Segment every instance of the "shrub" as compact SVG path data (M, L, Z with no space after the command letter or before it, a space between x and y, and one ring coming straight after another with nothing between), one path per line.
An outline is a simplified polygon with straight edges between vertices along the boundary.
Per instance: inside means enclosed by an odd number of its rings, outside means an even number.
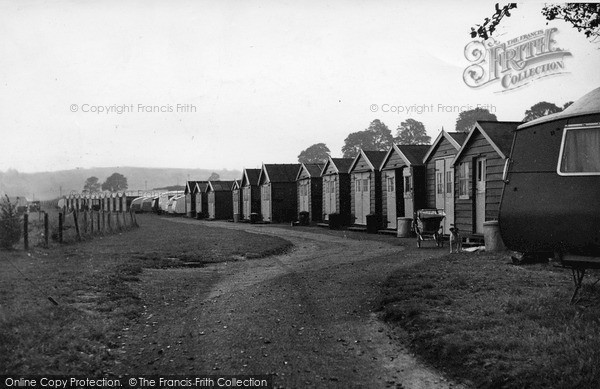
M20 219L16 209L16 206L12 204L7 195L0 204L0 247L6 249L11 249L19 242L21 235L21 228Z

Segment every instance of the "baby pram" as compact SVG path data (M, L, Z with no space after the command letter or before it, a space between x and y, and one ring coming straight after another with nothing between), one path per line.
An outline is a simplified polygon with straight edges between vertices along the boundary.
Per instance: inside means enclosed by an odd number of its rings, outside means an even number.
M417 246L420 248L423 241L428 240L434 240L437 247L443 247L442 235L441 231L442 229L441 222L445 217L445 213L440 209L422 209L416 211L413 223L414 225L414 229L417 235Z

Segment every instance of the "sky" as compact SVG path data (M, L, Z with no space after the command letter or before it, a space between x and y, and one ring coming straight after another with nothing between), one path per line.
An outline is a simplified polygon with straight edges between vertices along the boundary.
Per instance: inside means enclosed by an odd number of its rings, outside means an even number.
M347 134L366 129L371 121L378 118L393 131L408 117L423 122L433 140L442 129L453 131L460 110L484 106L502 120L519 121L533 104L545 100L561 106L600 86L600 43L591 42L564 21L547 22L540 12L544 3L521 4L501 24L493 37L500 43L540 30L556 27L553 46L571 53L561 58L564 65L559 74L538 78L518 88L507 91L497 82L471 89L462 76L471 63L465 56L465 47L474 40L468 35L471 27L494 13L494 2L320 0L296 1L247 0L193 1L25 1L0 2L0 170L15 169L22 172L52 171L76 168L121 166L225 169L255 168L264 163L296 163L298 154L314 143L326 143L334 157L339 157Z

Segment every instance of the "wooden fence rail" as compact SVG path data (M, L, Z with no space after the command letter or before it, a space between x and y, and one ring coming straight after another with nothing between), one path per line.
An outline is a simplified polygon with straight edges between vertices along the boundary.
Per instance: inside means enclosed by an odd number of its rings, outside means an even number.
M77 210L67 211L63 209L58 215L58 220L54 219L55 224L51 223L48 212L39 213L38 220L30 219L27 213L23 215L23 246L25 250L29 250L30 245L42 245L49 248L50 237L59 243L63 243L67 240L73 240L80 241L93 236L108 234L129 230L129 229L139 227L135 214L131 211L97 211L91 210L75 211ZM64 234L71 229L71 233Z

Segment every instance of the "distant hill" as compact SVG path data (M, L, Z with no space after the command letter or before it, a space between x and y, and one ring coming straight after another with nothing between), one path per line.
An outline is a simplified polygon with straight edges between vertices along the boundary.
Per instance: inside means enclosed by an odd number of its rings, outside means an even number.
M5 193L11 196L25 196L30 199L45 200L56 198L61 194L65 195L72 191L81 192L87 178L93 176L98 177L100 183L104 182L108 176L116 172L125 176L128 181L128 190L143 190L178 185L184 186L187 180L206 180L214 172L218 174L221 180L232 180L241 178L241 171L233 170L185 169L173 168L105 167L101 168L85 168L50 172L30 173L21 173L13 169L0 173L0 195Z

